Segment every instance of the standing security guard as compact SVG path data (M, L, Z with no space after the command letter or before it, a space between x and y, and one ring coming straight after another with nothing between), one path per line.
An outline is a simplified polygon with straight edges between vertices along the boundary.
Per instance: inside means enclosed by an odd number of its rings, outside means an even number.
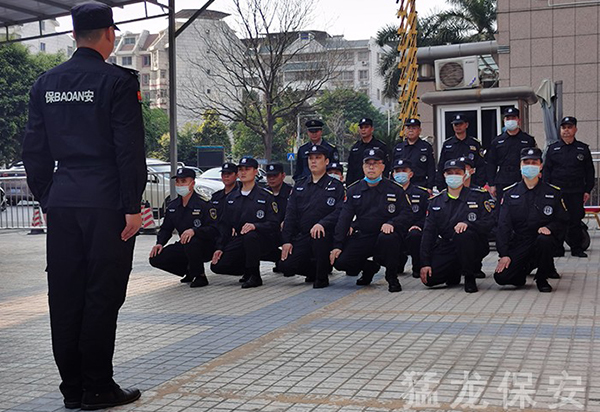
M210 202L212 206L210 213L216 215L218 220L221 216L225 206L225 200L228 194L238 187L237 175L238 169L237 165L235 163L227 162L221 166L221 180L224 185L224 188L212 194Z
M50 315L54 356L62 379L60 386L66 408L90 410L126 404L139 399L140 391L136 389L123 390L114 382L112 365L118 312L125 300L127 285L132 265L135 236L141 226L140 206L147 176L144 148L144 133L137 72L105 63L114 47L115 28L110 7L100 3L85 3L73 7L71 12L77 49L71 59L41 75L30 90L29 117L23 144L23 157L29 186L48 218L47 265ZM54 173L55 160L59 165Z
M322 138L323 122L314 118L305 123L310 141L301 146L298 150L296 165L297 168L292 178L296 182L302 178L309 177L311 173L308 167L308 160L309 150L315 145L323 146L327 151L327 156L330 162L339 162L339 154L337 148L326 141Z
M373 137L373 133L374 129L372 120L368 118L362 118L359 123L359 131L361 138L351 147L348 160L346 180L346 184L350 185L364 177L363 166L363 155L367 149L381 150L383 154L383 160L385 167L383 174L384 177L389 176L390 166L388 151L386 144L379 140Z
M536 147L536 142L534 138L520 129L520 113L517 108L511 107L505 110L504 115L504 125L506 129L503 133L494 139L486 153L486 157L487 177L490 188L490 193L500 202L503 194L504 188L520 181L521 177L519 168L521 151L525 148Z
M329 286L328 275L331 270L329 255L332 248L333 238L333 232L344 200L345 192L344 185L336 179L326 175L326 167L329 162L327 151L324 147L316 145L311 148L308 161L311 172L311 177L300 181L294 188L290 197L282 233L283 244L279 268L287 276L292 276L299 272L307 275L307 280L314 279L313 288L323 288Z
M242 288L254 288L262 285L262 279L260 275L260 258L271 253L277 248L277 237L279 230L277 211L277 206L271 192L258 186L255 179L258 173L258 163L255 159L246 157L241 159L238 168L238 173L242 186L236 189L228 195L223 215L219 220L218 227L220 233L211 264L211 270L216 274L243 275L240 281Z
M404 159L409 160L410 164L411 172L413 176L411 180L412 184L425 187L431 191L435 183L435 161L431 144L420 138L421 130L421 123L419 119L414 118L406 120L405 129L405 139L397 144L393 151L393 160Z
M429 287L445 283L450 286L459 284L463 274L465 292L473 293L478 291L475 278L483 259L489 252L487 235L495 223L493 215L494 202L487 192L477 189L471 189L464 186L465 168L464 163L459 160L448 160L443 168L445 178L448 188L430 200L421 246L421 281Z
M534 268L538 268L535 278L539 292L551 292L552 288L546 279L554 274L553 252L558 246L561 235L569 218L564 206L559 188L540 181L540 174L542 170L542 151L537 148L524 148L521 153L521 165L522 181L507 187L500 207L496 243L500 259L494 277L498 284L505 285L524 286L526 277Z
M385 153L379 149L367 149L364 153L364 169L365 178L348 187L347 196L335 229L333 250L330 255L331 264L350 275L356 275L362 270L362 276L356 281L357 285L369 285L382 264L386 269L385 275L389 292L398 292L402 289L397 277L398 263L398 251L402 248L403 234L407 231L411 217L411 213L406 194L401 186L383 177ZM368 260L373 255L374 261ZM352 227L351 235L347 235Z
M176 190L178 197L167 205L165 217L157 236L157 244L151 249L149 262L152 266L182 277L181 283L191 282L190 288L207 286L208 282L204 268L204 262L210 261L214 251L215 240L218 235L216 225L217 215L206 200L194 191L195 173L193 169L185 168L180 168L172 179L176 179ZM174 230L178 232L180 240L171 245L165 246L171 237Z
M561 139L549 146L546 153L545 172L543 176L544 181L560 187L563 199L570 218L566 235L570 246L572 256L587 257L582 246L583 238L581 221L585 215L584 205L589 199L595 183L594 178L594 166L588 144L576 140L577 126L577 119L568 115L562 119L560 129Z
M411 225L405 235L405 242L406 248L399 251L400 263L399 272L403 272L409 254L412 260L412 278L419 278L421 266L420 259L420 249L422 236L429 200L429 192L427 188L412 183L413 174L411 161L408 159L396 159L393 165L393 177L396 182L402 186L407 195L412 214Z
M485 186L486 180L485 162L483 156L483 152L480 142L473 137L467 136L467 131L469 124L464 114L456 114L452 120L452 124L455 135L444 141L440 155L437 172L436 185L440 191L446 187L444 176L444 166L447 161L457 159L461 157L467 157L474 161L476 168L478 172L476 177L473 181L473 184L481 187Z

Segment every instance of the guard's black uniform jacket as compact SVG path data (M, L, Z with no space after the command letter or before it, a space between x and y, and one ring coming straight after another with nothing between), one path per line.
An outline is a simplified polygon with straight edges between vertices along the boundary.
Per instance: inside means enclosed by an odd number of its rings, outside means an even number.
M588 145L575 139L572 144L567 144L561 139L548 147L542 172L543 180L561 188L562 193L590 193L594 186L594 169L592 157Z
M279 226L277 212L277 205L271 192L256 185L247 196L242 195L241 188L237 188L228 195L226 199L226 205L218 224L219 232L219 236L216 247L217 250L222 250L232 236L232 228L238 235L245 223L252 223L256 228L256 232L274 240L279 232Z
M217 215L216 210L211 208L210 203L201 198L195 191L191 196L186 206L183 206L182 199L183 198L179 197L168 204L166 211L165 217L157 236L157 244L166 245L171 237L174 229L180 236L186 230L190 228L194 230L196 236L207 238L211 237L215 238L219 235L216 227Z
M423 229L427 212L429 199L430 196L428 190L424 187L416 185L411 182L407 188L406 191L411 209L412 215L409 228L413 226L417 226Z
M278 194L274 195L274 199L277 205L277 213L279 224L284 220L288 203L289 198L293 188L288 184L284 182Z
M293 189L289 198L282 235L282 239L283 243L291 243L296 236L308 234L313 226L318 223L324 227L326 232L333 232L343 204L345 195L345 188L341 182L327 175L325 175L314 184L311 177L300 180Z
M364 177L363 168L363 157L366 149L379 149L383 151L385 155L384 162L386 166L385 170L383 174L384 177L389 176L390 167L389 152L385 143L373 137L369 143L364 143L362 139L358 140L351 148L349 153L346 179L346 183L349 185Z
M440 190L446 188L444 177L444 165L446 161L463 157L467 157L474 161L477 170L473 178L473 184L480 186L485 186L486 178L485 163L480 142L475 138L468 136L463 140L458 139L455 135L443 143L438 164L438 168L436 181L436 185Z
M356 233L373 234L379 233L383 224L388 223L394 226L394 230L400 233L406 233L412 221L412 215L407 196L402 186L384 177L377 186L371 187L363 179L348 187L346 198L335 229L333 248L341 249L351 225Z
M23 159L27 172L27 178L30 189L45 211L48 207L97 208L120 210L128 214L139 213L147 175L144 150L144 133L141 107L138 99L139 87L137 72L105 63L103 57L97 51L87 48L78 48L70 60L46 72L34 84L30 92L29 117L23 144ZM54 173L55 160L59 166Z
M409 144L408 139L403 140L394 147L393 154L393 160L403 159L407 159L411 162L414 175L411 179L411 183L427 187L428 189L432 189L435 183L435 176L436 168L432 145L420 138L413 144Z
M216 215L219 220L223 213L226 203L226 199L229 194L234 191L239 187L239 183L235 185L237 186L228 193L225 192L225 189L222 189L213 193L210 200L211 208L211 213L217 214Z
M296 170L293 176L294 181L297 181L302 178L311 176L310 170L308 166L308 159L309 151L314 144L310 141L299 147L296 160ZM339 162L339 155L337 147L331 144L324 139L322 139L320 145L327 149L328 153L327 156L330 162Z
M461 222L467 223L468 227L487 240L487 233L494 227L495 220L493 214L495 204L489 193L483 190L463 187L457 200L450 198L446 189L430 200L421 243L421 267L431 266L432 260L432 255L436 242L450 242L455 233L454 227Z
M520 130L516 135L512 136L506 131L494 139L491 144L486 153L487 178L489 186L498 186L505 187L521 180L520 165L520 156L521 150L525 148L536 147L536 143L535 138Z
M496 245L500 257L508 256L509 248L515 243L528 243L532 244L538 235L538 228L547 227L554 236L559 236L564 230L569 218L563 202L559 188L540 181L531 191L522 181L506 188L500 209L496 239Z

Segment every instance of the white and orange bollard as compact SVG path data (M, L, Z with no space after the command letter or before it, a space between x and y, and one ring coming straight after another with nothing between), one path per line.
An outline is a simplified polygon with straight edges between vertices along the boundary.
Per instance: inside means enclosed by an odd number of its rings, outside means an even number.
M31 224L31 230L29 234L44 234L45 232L44 230L45 224L42 213L41 214L41 209L39 206L35 206Z
M139 233L156 233L156 225L153 217L153 213L149 203L147 202L142 204L141 212L142 222L142 226Z

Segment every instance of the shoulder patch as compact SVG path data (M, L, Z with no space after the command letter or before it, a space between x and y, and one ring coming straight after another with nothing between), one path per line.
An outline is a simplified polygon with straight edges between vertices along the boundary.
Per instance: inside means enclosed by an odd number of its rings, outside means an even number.
M115 67L120 69L130 74L135 76L137 78L139 75L139 71L129 68L118 65L113 63L112 65Z
M550 184L548 185L555 189L559 191L561 190L561 188L557 186Z

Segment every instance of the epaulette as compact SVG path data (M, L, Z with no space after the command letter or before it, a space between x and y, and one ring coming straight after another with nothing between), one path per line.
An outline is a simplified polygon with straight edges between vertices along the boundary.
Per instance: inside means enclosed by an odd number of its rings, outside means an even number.
M272 191L271 190L267 188L261 187L261 189L272 195L274 195Z
M559 191L561 190L561 188L552 184L550 184L548 185L555 189Z
M429 192L429 189L418 185L415 186L422 190Z
M129 68L118 65L114 63L112 63L113 66L118 68L131 74L137 77L139 76L139 71Z
M514 183L504 188L504 192L508 191L507 190L512 188L516 186L519 182L515 182L517 183Z
M206 202L208 202L212 199L211 198L207 196L204 192L203 190L202 193L200 193L196 192L200 198Z

